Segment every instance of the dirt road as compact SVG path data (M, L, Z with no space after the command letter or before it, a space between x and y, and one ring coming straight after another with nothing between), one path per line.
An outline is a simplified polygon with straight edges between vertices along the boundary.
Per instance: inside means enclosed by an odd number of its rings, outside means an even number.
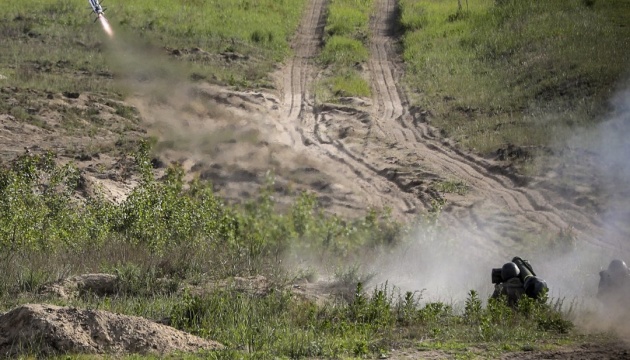
M482 246L488 249L505 248L515 249L526 234L536 234L544 231L557 233L571 229L577 235L599 245L606 246L597 236L599 223L594 215L585 213L569 199L565 199L551 191L536 187L536 179L528 179L505 170L500 164L459 150L445 139L439 137L424 120L425 113L416 110L411 114L409 102L401 83L402 65L395 50L396 0L379 0L370 25L370 58L364 75L371 80L373 95L371 103L354 101L353 106L325 104L316 104L310 86L319 77L312 60L318 53L323 35L325 0L309 1L308 9L293 44L295 55L282 70L282 107L284 116L281 123L290 135L294 147L325 164L319 171L330 176L353 196L350 200L332 194L333 203L347 207L390 206L394 213L402 216L428 210L445 202L444 217L458 229L464 229L472 236L486 239ZM439 192L439 183L463 183L467 190L461 194Z

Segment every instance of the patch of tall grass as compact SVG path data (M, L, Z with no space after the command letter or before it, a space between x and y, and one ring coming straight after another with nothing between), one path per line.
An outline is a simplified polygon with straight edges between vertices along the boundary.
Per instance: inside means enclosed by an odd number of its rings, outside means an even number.
M370 97L371 91L369 84L360 75L357 71L348 71L348 72L328 78L323 81L323 85L331 92L333 96L338 97L358 96L363 97Z
M332 65L339 68L347 68L366 61L368 59L369 53L363 44L358 40L341 36L333 36L327 40L325 47L324 47L320 56L322 62L326 65Z
M332 101L341 96L369 96L371 92L369 85L356 68L368 60L369 56L368 44L370 15L373 10L373 0L331 0L327 10L327 18L325 30L325 43L319 58L322 64L328 67L329 73L318 85L319 90L317 96L319 101Z
M432 122L463 145L486 154L508 143L520 146L547 146L566 135L572 127L588 125L598 121L606 110L608 98L627 78L630 53L624 50L630 43L630 29L622 24L630 22L630 5L624 1L602 1L586 2L581 0L536 2L483 0L468 3L460 10L455 2L402 0L400 22L405 32L403 40L405 61L407 66L407 82L415 96L414 102L433 112Z
M387 355L393 348L415 348L446 351L461 357L479 356L478 347L488 348L481 356L498 357L502 354L527 348L532 350L553 348L554 344L570 342L579 337L572 334L573 324L566 319L572 310L563 308L560 302L540 302L525 298L516 309L509 308L503 300L490 300L485 307L477 292L470 291L464 310L456 310L449 303L437 302L421 303L422 294L402 293L386 285L368 292L358 283L353 299L345 303L330 304L325 306L297 299L288 291L276 291L261 297L243 293L219 290L200 295L182 294L149 298L124 297L88 298L72 303L72 306L87 307L127 314L162 319L165 315L173 327L225 344L226 350L213 353L188 354L188 358L253 359L278 357L285 358L361 358Z
M329 3L327 21L325 28L325 32L327 36L341 36L356 39L366 43L369 30L369 18L372 8L372 0L358 0L353 1L343 0L336 0Z

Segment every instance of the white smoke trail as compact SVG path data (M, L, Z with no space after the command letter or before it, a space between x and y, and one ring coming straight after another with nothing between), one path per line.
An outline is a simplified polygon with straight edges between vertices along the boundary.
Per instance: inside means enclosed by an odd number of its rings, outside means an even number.
M108 21L105 17L105 16L101 14L98 18L102 26L104 31L107 33L110 38L113 38L114 34L112 29Z

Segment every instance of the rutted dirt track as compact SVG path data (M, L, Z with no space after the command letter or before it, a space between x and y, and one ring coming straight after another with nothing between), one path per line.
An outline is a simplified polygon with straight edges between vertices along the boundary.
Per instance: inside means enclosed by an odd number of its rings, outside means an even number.
M470 236L494 240L497 244L485 242L478 244L486 249L511 248L520 241L523 234L542 231L557 232L571 228L578 235L592 237L597 231L598 224L594 217L586 215L575 205L550 191L535 188L535 182L507 172L497 163L459 151L446 140L434 135L434 131L424 121L425 114L419 110L410 113L408 100L401 85L401 67L395 49L396 0L377 0L377 8L371 21L370 58L365 76L371 80L373 93L372 104L352 106L317 104L308 90L317 76L312 60L317 55L323 35L325 0L314 0L309 2L307 11L294 42L295 55L283 70L283 107L285 115L284 126L291 135L296 148L322 160L333 168L339 182L363 199L365 205L388 206L397 214L407 214L429 209L441 200L446 199L445 215L448 220L470 232ZM435 184L442 181L462 181L470 188L464 195L442 194L435 190Z
M296 149L303 152L325 164L323 171L336 178L335 182L348 191L362 199L355 199L369 206L390 206L401 212L406 212L413 208L412 196L393 188L391 183L381 176L374 176L374 169L353 154L348 152L337 142L321 135L322 119L326 116L323 105L316 106L310 92L312 83L316 75L311 63L320 50L325 21L325 0L310 1L294 42L295 55L281 72L284 80L283 97L285 128L289 130L294 140L293 143ZM335 196L333 201L348 208L358 207L356 203Z

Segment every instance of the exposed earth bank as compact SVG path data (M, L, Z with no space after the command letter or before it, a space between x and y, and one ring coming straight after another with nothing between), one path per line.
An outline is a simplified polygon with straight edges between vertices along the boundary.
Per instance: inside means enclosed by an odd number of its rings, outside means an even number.
M218 350L224 348L221 344L194 336L164 325L138 317L120 315L98 310L87 310L50 305L28 304L13 309L0 317L0 356L9 357L31 350L24 347L37 346L38 354L45 355L70 353L93 354L122 354L126 353L159 354L178 352L198 352L204 350Z

